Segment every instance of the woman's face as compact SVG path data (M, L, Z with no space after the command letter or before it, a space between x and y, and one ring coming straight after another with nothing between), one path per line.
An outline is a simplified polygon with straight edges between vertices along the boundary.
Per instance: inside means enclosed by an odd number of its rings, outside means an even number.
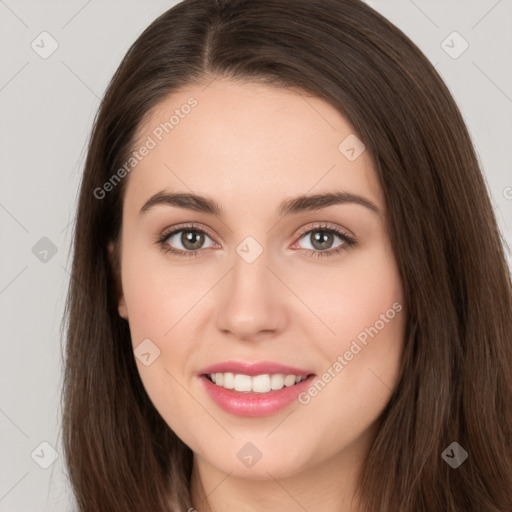
M391 397L399 372L405 321L401 282L387 232L384 200L369 155L353 133L353 128L336 109L318 98L255 83L244 84L216 78L209 86L190 86L158 105L140 129L125 192L120 253L122 294L118 312L128 320L138 369L149 398L172 430L192 449L203 468L248 478L281 478L323 467L353 467L366 453L379 416ZM204 374L214 373L215 384ZM330 200L316 197L332 193Z

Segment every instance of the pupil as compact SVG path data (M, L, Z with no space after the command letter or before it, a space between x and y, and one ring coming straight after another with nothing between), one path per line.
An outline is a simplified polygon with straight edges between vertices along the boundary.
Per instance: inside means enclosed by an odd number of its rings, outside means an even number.
M194 231L184 231L181 237L181 241L184 247L191 250L195 250L201 247L204 240L204 234Z
M322 250L329 249L332 244L332 234L326 231L317 231L312 233L311 237L312 245L318 249Z
M181 241L183 246L191 250L195 250L200 248L204 241L204 234L194 231L184 231L181 237ZM332 234L326 231L316 231L311 236L311 240L314 247L321 250L329 249L332 244Z

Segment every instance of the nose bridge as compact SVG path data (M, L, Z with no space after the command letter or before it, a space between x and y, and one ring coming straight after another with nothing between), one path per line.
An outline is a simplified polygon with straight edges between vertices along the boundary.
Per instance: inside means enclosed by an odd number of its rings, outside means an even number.
M245 303L252 303L262 309L267 304L270 299L271 294L269 292L273 287L271 282L272 274L269 270L271 255L269 251L252 236L248 236L236 247L234 256L232 262L232 272L229 280L230 294L233 298L235 302L241 306Z
M219 297L217 319L219 329L230 331L239 338L250 338L257 335L261 331L276 331L282 328L286 317L283 290L279 291L278 280L270 270L272 254L252 236L247 236L235 249L232 261L231 271L226 277L226 281L221 288L221 297Z

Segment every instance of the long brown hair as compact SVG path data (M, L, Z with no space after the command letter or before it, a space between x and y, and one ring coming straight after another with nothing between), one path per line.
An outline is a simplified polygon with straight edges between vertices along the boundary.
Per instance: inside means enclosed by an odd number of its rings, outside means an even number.
M330 103L350 122L371 155L385 197L390 237L402 279L408 316L401 373L396 389L380 420L380 427L359 477L362 510L369 512L477 511L510 512L512 508L512 292L511 278L489 196L466 126L454 100L435 69L412 41L382 16L359 0L222 0L184 0L157 18L130 48L109 85L94 124L81 185L73 246L73 263L66 310L66 353L63 393L63 443L69 476L80 512L185 511L191 506L188 488L193 454L165 423L146 394L137 371L127 322L118 315L114 271L107 252L108 242L118 239L126 178L100 199L96 193L122 166L133 149L135 133L151 109L171 93L190 84L206 84L217 77L260 82L310 93ZM455 441L468 453L468 459L454 470L441 455Z

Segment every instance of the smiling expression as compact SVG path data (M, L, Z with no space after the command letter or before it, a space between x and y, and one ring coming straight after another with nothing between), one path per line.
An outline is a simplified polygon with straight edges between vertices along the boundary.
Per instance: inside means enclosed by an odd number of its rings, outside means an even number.
M255 83L236 83L227 79L217 79L207 87L190 85L159 104L139 129L137 140L155 143L126 178L120 243L122 296L119 301L119 313L128 320L134 349L144 342L152 354L159 354L149 365L136 358L141 379L152 402L166 422L205 464L234 475L263 478L267 471L278 478L336 460L357 461L367 448L379 417L391 397L399 374L406 310L376 324L393 305L402 304L402 286L388 234L385 203L368 150L351 160L339 145L355 131L337 110L319 98ZM268 367L270 361L305 373L311 380L269 391L266 376L255 385L259 392L227 390L212 381L221 373L222 384L239 374L238 386L252 386L245 377L263 374L286 376L289 369ZM268 401L272 394L290 394L295 386L307 393L315 379L320 380L327 370L332 375L305 405L296 396ZM198 101L194 109L184 109L172 129L157 130L192 97ZM257 464L248 468L240 455L250 442L262 456ZM363 332L375 332L359 350L352 350ZM341 367L334 365L341 355L345 363ZM213 370L209 366L228 363ZM259 362L259 368L246 367Z

